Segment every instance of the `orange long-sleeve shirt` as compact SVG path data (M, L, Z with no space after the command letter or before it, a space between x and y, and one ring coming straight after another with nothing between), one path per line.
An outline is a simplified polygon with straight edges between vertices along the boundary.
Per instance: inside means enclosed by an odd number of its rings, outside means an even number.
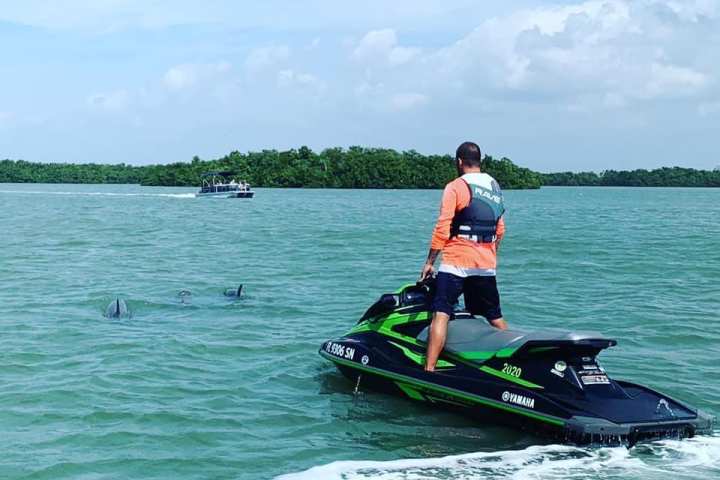
M479 243L456 237L450 239L451 223L456 213L470 204L471 195L466 182L460 177L451 182L445 187L442 198L439 216L431 240L431 249L442 250L442 263L448 265L464 268L493 269L497 268L497 244L502 238L505 232L505 225L504 220L501 216L497 226L497 241L492 243Z

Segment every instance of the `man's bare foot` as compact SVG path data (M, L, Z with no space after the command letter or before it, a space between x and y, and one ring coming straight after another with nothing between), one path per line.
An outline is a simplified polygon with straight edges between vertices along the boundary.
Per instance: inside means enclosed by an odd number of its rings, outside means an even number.
M492 326L500 330L507 330L508 326L504 319L502 317L497 319L496 319L489 322Z

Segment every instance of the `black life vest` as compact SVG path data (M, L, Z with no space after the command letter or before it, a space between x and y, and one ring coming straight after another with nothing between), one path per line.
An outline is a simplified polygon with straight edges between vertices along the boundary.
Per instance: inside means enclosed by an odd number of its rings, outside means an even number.
M497 182L493 179L491 183L492 189L469 181L465 178L462 178L467 185L471 194L471 200L468 206L457 212L454 217L451 226L450 238L457 237L480 243L493 243L497 238L497 224L505 211L502 192Z

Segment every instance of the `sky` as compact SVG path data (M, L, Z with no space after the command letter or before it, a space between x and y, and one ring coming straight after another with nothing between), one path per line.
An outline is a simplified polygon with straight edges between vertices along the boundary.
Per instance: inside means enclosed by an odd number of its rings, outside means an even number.
M47 162L81 162L147 164L220 157L234 150L346 147L353 145L414 150L427 154L449 154L464 140L476 141L484 152L540 171L625 169L682 166L711 169L720 166L720 0L591 0L587 1L479 0L266 0L262 1L196 0L0 0L0 158Z

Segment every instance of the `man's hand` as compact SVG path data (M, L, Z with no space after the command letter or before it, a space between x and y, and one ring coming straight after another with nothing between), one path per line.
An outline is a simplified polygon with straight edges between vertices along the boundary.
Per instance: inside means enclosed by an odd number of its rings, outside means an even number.
M430 249L427 258L426 262L422 269L419 281L423 281L432 276L434 272L434 264L441 250Z
M423 281L432 276L434 272L434 268L433 264L429 263L425 263L425 264L422 269L420 276L420 281Z

